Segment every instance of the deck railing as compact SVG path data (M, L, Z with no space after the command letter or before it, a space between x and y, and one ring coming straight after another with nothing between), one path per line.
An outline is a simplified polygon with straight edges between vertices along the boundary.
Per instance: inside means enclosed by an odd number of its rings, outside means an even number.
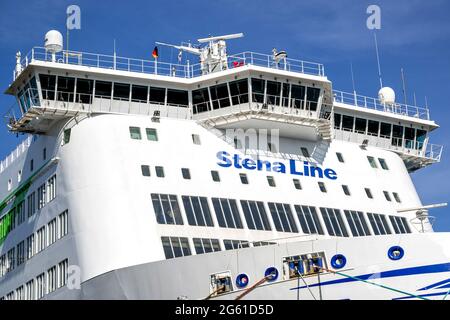
M333 90L334 97L334 101L336 102L360 107L379 111L388 112L400 115L417 118L425 120L430 120L429 108L425 107L420 107L397 103L390 105L382 103L379 99L355 94L336 90Z

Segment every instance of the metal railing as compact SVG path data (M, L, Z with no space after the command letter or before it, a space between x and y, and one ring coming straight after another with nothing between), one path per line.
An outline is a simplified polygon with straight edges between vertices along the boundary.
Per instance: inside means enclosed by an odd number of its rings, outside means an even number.
M336 90L333 90L334 97L334 101L340 103L361 107L374 110L392 113L405 116L417 118L425 120L430 120L429 108L425 107L420 107L396 103L392 105L388 105L381 102L379 99Z
M0 161L0 173L1 173L7 168L22 154L26 151L31 144L32 140L32 136L29 136L19 144L4 160Z
M86 52L68 51L65 50L55 54L55 62L67 64L116 70L185 78L194 78L206 73L201 67L201 63L193 64L185 64L173 63L161 61L137 59L111 55L98 54ZM273 56L251 52L245 52L228 56L228 62L226 66L221 66L221 70L241 67L245 65L252 65L270 68L320 76L324 76L324 67L322 64L311 62L287 58L279 62L274 61ZM26 67L33 61L52 61L52 54L42 47L34 47L21 60L22 70ZM14 79L18 76L17 72L13 71Z

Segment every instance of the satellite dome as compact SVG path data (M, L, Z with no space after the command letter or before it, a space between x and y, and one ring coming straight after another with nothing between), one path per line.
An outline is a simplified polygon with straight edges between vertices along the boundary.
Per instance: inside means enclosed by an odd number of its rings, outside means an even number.
M391 105L395 103L395 93L393 89L389 87L384 87L379 90L378 95L379 99L382 104L386 104Z
M63 37L61 33L59 31L55 30L51 30L46 33L45 38L45 43L44 45L46 50L52 53L56 53L62 51L63 47Z

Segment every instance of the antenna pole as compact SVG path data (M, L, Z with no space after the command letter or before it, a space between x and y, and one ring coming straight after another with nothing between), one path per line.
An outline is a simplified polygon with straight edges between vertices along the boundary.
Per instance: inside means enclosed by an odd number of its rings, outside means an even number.
M68 29L66 24L66 62L68 65L69 51L69 27Z
M114 43L113 47L114 46L113 61L113 69L116 70L116 41L114 38Z
M356 106L357 104L357 99L355 86L354 75L352 61L350 65L351 69L351 74L353 90L354 98L354 102Z
M404 72L403 68L401 68L401 69L401 74L403 89L404 100L404 104L407 105L406 87L405 83Z
M415 91L413 95L414 99L414 106L417 107L416 95Z
M375 31L374 34L375 46L377 59L378 69L378 73L380 85L380 88L384 87L383 86L382 81L381 69L379 55L378 47L378 43Z

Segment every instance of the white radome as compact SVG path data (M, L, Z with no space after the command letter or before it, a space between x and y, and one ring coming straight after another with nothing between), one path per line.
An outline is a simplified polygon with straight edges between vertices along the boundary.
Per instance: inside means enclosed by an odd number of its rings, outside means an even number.
M395 92L392 88L388 87L384 87L379 90L378 95L379 99L381 103L390 105L395 103Z
M63 37L61 33L59 31L55 30L51 30L46 33L45 38L45 47L49 52L56 53L62 51L63 47Z

